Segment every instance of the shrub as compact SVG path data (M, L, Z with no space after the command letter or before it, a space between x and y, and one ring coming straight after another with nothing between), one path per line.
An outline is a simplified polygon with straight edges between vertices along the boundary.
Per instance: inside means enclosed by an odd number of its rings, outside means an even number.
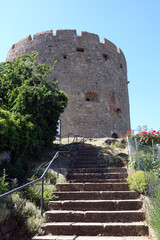
M114 146L115 144L115 147L120 148L122 148L122 143L118 141L119 142L115 142Z
M127 181L129 184L130 190L135 190L141 193L146 194L155 183L158 182L158 178L154 172L145 172L141 170L139 171L137 171L128 176Z
M26 239L26 237L31 237L37 233L37 232L41 233L42 231L40 228L42 223L44 222L45 218L41 216L40 210L32 203L28 201L22 199L19 195L20 194L12 194L12 195L5 198L0 201L0 239L4 240L7 235L8 235L9 239L14 239L15 235L17 239Z
M66 181L65 177L61 174L59 174L59 178L54 170L50 169L49 169L44 179L44 193L43 197L44 201L44 208L47 209L48 202L52 200L57 200L57 197L52 193L56 191L55 183L62 183L66 182ZM33 184L24 189L24 193L25 197L39 206L41 205L41 190L42 186L41 185L41 181L38 182ZM37 176L35 175L31 178L27 180L32 181L36 179L42 175L43 169L40 169L42 170L38 172Z
M160 131L153 130L147 131L147 129L144 125L144 129L139 126L139 133L136 134L135 135L133 130L127 130L127 135L125 136L129 136L130 139L137 139L137 141L138 143L146 145L151 146L154 144L155 145L158 143L160 143Z
M34 159L36 155L40 155L40 154L44 148L52 146L57 130L57 126L60 115L64 110L67 104L68 97L64 92L59 89L57 82L47 82L50 72L54 69L44 64L37 64L34 59L38 56L38 52L33 54L21 56L17 58L15 62L10 62L0 63L0 136L1 150L6 151L11 151L12 158L10 164L11 168L18 169L16 177L21 177L28 171L26 162L30 159ZM11 176L13 171L7 166L6 170Z
M9 191L9 184L6 180L5 168L3 171L3 175L0 179L0 195L8 191Z
M41 191L42 185L41 187L41 182L41 181L28 186L24 191L25 197L36 204L38 206L42 205L41 204ZM54 200L55 200L58 198L52 193L56 191L56 189L54 185L49 182L50 181L45 180L44 183L44 193L43 197L44 201L44 207L46 210L49 201ZM30 181L34 180L34 178L31 178Z

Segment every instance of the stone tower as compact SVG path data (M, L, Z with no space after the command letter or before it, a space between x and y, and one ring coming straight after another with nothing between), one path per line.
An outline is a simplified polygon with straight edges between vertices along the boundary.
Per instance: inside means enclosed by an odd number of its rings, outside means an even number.
M99 137L110 136L124 136L130 127L129 103L128 92L127 69L125 57L121 50L108 40L104 38L102 44L99 40L98 35L86 32L81 32L81 36L77 36L76 30L57 30L55 36L51 30L37 33L32 37L30 35L22 39L11 47L7 56L7 61L14 61L17 56L30 53L38 52L39 54L37 61L39 63L45 63L52 66L55 60L57 60L54 70L50 77L50 81L54 81L58 80L60 89L66 92L69 97L68 105L61 117L61 130L62 136L66 136L69 132L81 134L87 137L93 137L97 135Z

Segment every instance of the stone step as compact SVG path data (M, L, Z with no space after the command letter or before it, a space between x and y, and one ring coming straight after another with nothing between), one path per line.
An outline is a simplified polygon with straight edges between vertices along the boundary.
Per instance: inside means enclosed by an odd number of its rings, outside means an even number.
M80 151L82 152L78 152L77 155L77 156L82 157L92 157L96 156L97 158L98 154L97 152L90 151L92 152L88 152Z
M86 162L97 162L97 158L92 158L94 157L89 158L85 158L77 157L75 160L75 162L83 162L81 163Z
M82 151L77 153L76 156L79 157L79 156L82 157L97 157L98 156L98 152L92 151L87 151L89 150L85 151Z
M139 210L142 206L142 201L138 200L134 200L130 199L130 200L88 200L73 200L55 201L50 201L48 205L50 211L51 210L73 210L90 211L94 210L99 211L107 211L134 210Z
M87 165L88 166L93 165L97 166L97 160L93 161L94 160L90 161L86 160L85 161L81 160L81 161L78 160L74 162L74 165L79 165L77 166L83 165Z
M78 168L76 169L82 168L86 168L84 169L89 168L96 168L98 166L97 163L96 164L88 165L81 165L79 164L73 165L73 169Z
M127 169L126 168L122 168L119 167L115 168L92 168L86 169L84 168L80 169L82 168L78 169L70 169L69 168L68 173L77 173L75 172L82 173L109 173L120 172L118 173L122 172L126 173L127 171Z
M105 236L143 236L147 234L148 234L148 228L143 222L137 223L138 222L126 223L116 223L118 222L112 223L85 223L65 222L55 223L51 222L53 223L43 223L42 228L45 232L45 234L67 235L71 235L90 236L94 236L98 235Z
M125 183L126 181L126 179L99 179L95 178L93 179L72 179L67 181L70 183L83 183L81 182L86 183L120 183L118 182Z
M127 183L66 183L64 184L56 184L58 191L128 191L129 189L129 187Z
M74 236L68 235L57 235L59 236L51 235L47 235L43 236L36 236L31 239L36 240L150 240L150 238L144 236L136 237L138 236L124 237L125 236L121 237L115 236L114 237L112 236L106 237L108 236L78 236L72 235Z
M50 210L52 211L47 211L45 214L47 218L47 222L71 222L106 222L131 222L144 221L144 213L141 211L70 211L64 210L66 211L58 210Z
M85 191L77 192L79 191L75 191L73 192L54 192L54 195L58 196L58 200L118 200L131 199L135 199L139 198L140 194L138 192L134 191Z
M68 180L73 179L92 179L96 178L103 179L124 179L122 178L126 179L128 175L127 173L69 173L68 172L67 177Z
M94 153L98 153L98 149L97 149L93 147L90 147L86 148L81 148L76 152L80 153L89 152Z

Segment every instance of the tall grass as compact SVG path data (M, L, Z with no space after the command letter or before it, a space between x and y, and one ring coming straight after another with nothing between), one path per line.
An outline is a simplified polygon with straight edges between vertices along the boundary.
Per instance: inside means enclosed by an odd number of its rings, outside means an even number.
M150 204L148 208L149 208L149 222L151 226L154 230L157 236L157 239L160 239L160 185L158 186L154 189L154 190L151 195L151 199Z

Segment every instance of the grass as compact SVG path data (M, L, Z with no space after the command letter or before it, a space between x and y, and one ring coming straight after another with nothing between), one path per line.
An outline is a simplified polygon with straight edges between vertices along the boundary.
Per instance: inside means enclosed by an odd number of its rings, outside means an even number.
M149 216L149 223L152 228L154 231L157 237L157 239L160 239L160 186L157 186L152 192L150 199L150 203L148 204L147 205Z

